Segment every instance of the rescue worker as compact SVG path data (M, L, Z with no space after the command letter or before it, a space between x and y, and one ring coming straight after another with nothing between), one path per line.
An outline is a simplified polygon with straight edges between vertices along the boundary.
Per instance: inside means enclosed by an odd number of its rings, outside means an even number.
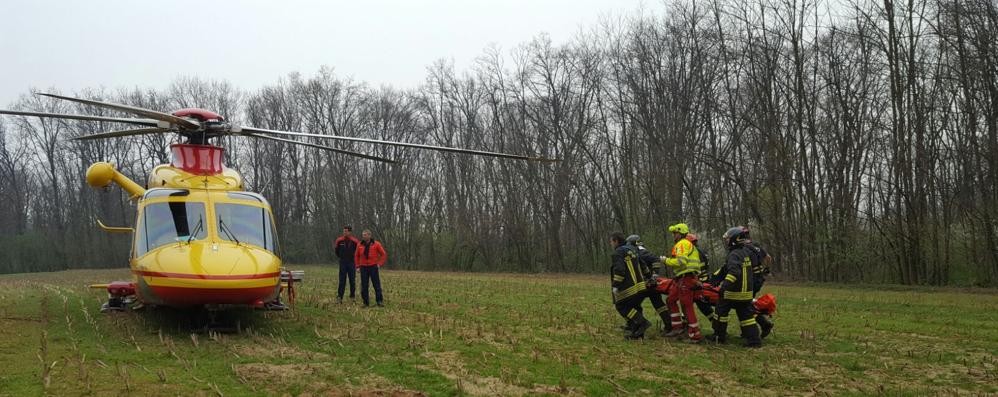
M662 331L665 332L666 325L669 324L669 309L662 298L662 294L656 291L654 287L661 271L661 261L660 257L647 250L640 240L640 236L636 235L629 235L626 241L629 246L637 252L638 260L641 265L642 271L648 287L642 295L649 300L662 321Z
M751 238L750 232L746 227L745 236L751 242L747 247L753 255L753 284L752 289L754 298L758 295L765 281L765 276L770 273L770 266L773 259L763 247ZM755 318L761 330L761 338L766 338L771 332L774 326L773 322L769 315L764 314L760 314ZM712 322L718 319L711 305L703 305L698 302L698 307ZM719 269L709 279L710 285L718 285L721 280L719 273L721 269Z
M747 246L753 256L753 285L753 297L757 295L765 281L765 276L770 273L770 269L773 259L763 247L757 242L751 239L750 232L747 227L745 236L752 243ZM701 281L716 285L720 282L720 271L723 269L718 269L710 275L701 277Z
M724 243L729 252L727 257L720 271L722 278L718 287L717 320L712 324L714 332L710 339L719 343L726 343L728 320L730 311L734 310L739 321L742 338L745 342L745 347L761 347L760 333L755 316L755 312L752 306L753 266L756 257L748 246L752 243L748 237L748 229L740 226L736 226L729 229L723 236Z
M337 302L342 304L345 291L346 282L349 281L350 298L355 300L355 280L356 276L355 261L355 255L359 240L352 235L352 226L346 224L343 228L341 236L334 241L334 252L339 260L339 276L337 294Z
M383 266L387 259L387 254L381 243L372 238L372 234L370 230L364 230L362 233L362 239L355 253L355 263L360 267L361 281L361 296L365 307L369 307L370 304L368 291L369 283L373 285L377 306L383 306L383 297L379 273L379 268Z
M615 307L618 312L627 322L627 326L625 338L630 339L640 339L644 337L644 333L652 324L644 318L640 308L646 286L644 275L641 270L641 266L636 251L627 244L623 234L618 232L611 234L609 241L614 251L611 257L611 265L610 269L612 294Z
M684 223L679 223L669 227L668 231L673 234L675 244L671 252L671 256L663 259L664 264L673 270L675 276L672 289L667 298L666 302L670 311L670 322L672 330L665 335L669 337L677 337L682 335L684 331L682 316L685 314L688 323L686 328L690 343L699 343L703 338L699 326L694 305L694 298L700 285L698 277L702 267L699 252L688 237L690 228Z

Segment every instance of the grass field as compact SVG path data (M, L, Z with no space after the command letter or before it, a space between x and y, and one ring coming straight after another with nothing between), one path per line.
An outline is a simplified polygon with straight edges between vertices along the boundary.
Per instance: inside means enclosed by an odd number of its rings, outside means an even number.
M198 313L165 310L107 315L98 313L104 292L84 288L88 283L127 278L127 270L78 271L0 276L0 395L398 395L520 395L543 394L596 395L634 394L657 395L998 395L998 292L986 290L888 290L838 286L769 285L765 288L779 298L776 328L762 349L748 351L737 344L694 346L654 336L642 341L625 341L617 327L621 322L609 302L607 277L585 276L464 274L383 271L387 307L366 309L355 303L335 304L335 268L304 265L307 275L296 309L290 312L228 311L220 321L240 325L242 333L198 333Z

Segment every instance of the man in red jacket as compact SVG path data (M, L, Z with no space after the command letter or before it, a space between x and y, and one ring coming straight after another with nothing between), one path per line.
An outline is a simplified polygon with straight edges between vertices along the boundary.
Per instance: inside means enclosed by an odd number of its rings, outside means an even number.
M387 254L382 245L377 241L372 238L372 234L370 230L364 230L362 233L362 239L355 252L355 263L360 268L361 282L361 296L365 306L369 306L369 297L368 290L369 282L373 284L377 306L383 306L383 297L379 274L379 268L384 265L387 259Z

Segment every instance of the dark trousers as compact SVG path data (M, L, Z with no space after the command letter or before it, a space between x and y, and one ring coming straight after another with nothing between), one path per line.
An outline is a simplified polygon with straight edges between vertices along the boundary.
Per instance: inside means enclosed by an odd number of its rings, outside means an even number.
M652 290L648 290L646 293L648 298L656 312L659 316L663 323L663 327L667 324L669 324L669 309L663 298L662 294Z
M727 334L727 330L729 315L730 311L734 310L738 317L742 337L746 344L750 346L757 346L761 344L760 331L755 316L755 312L751 300L739 301L728 300L721 298L717 304L716 313L718 317L717 321L713 322L714 333L720 341L725 341Z
M710 302L703 299L696 299L695 304L703 315L709 319L712 323L718 319L713 306Z
M661 319L663 323L663 327L669 324L670 319L669 314L669 308L663 298L662 294L656 291L649 289L635 296L641 299L647 298L651 303L656 313ZM641 304L638 304L637 309L640 313L642 310Z
M644 297L639 294L623 300L615 302L615 308L618 312L627 322L627 326L628 330L633 330L647 321L644 317L641 308Z
M372 284L374 289L376 302L380 304L383 302L383 297L379 272L379 267L375 265L375 266L360 266L361 284L361 296L365 305L369 305L369 283Z
M340 263L339 268L338 294L338 298L342 299L344 295L347 280L349 280L350 299L355 297L355 267L354 263Z

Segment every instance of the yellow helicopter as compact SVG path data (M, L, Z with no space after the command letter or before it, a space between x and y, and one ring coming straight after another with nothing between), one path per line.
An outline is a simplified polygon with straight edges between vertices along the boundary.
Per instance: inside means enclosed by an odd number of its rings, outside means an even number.
M109 163L99 162L90 166L86 174L87 183L97 189L115 182L137 202L135 227L109 227L97 221L104 231L133 234L130 261L132 280L95 285L108 291L109 299L101 311L124 310L130 304L181 307L203 306L208 307L239 306L279 309L287 308L279 300L283 288L293 300L294 283L303 280L304 272L284 270L278 251L278 236L270 205L262 195L244 190L241 174L223 165L224 149L210 143L224 136L239 136L297 144L377 161L393 163L390 159L275 136L305 137L370 143L532 161L558 161L547 158L411 143L321 134L281 131L233 125L218 114L204 109L189 108L167 113L120 104L42 93L45 96L114 110L142 117L128 118L6 110L0 110L0 114L122 123L140 126L134 129L101 133L72 138L78 141L176 132L186 141L171 145L172 163L154 166L145 188L126 177Z

